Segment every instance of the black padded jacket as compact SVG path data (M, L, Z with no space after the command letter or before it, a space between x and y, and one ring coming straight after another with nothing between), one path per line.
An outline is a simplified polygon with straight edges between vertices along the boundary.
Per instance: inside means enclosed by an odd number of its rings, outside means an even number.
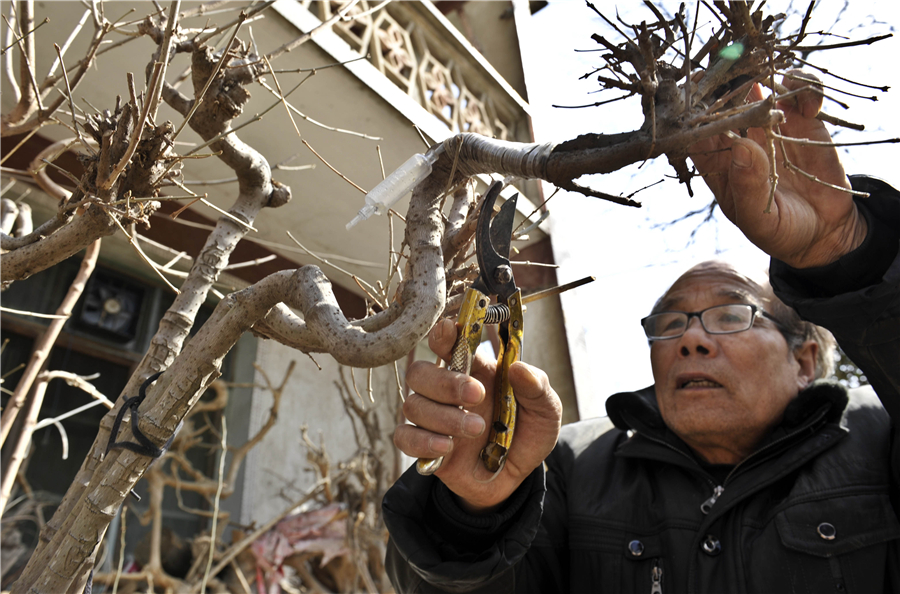
M769 273L777 294L803 316L831 330L850 357L864 370L873 387L850 391L832 382L817 382L791 402L782 422L753 455L727 470L703 465L662 422L652 389L614 395L607 403L608 417L564 426L555 450L497 513L475 517L463 512L440 481L408 470L383 498L384 517L391 534L386 565L397 592L816 592L900 592L900 388L900 193L874 178L853 177L854 188L872 193L858 202L870 228L864 244L829 267L800 271L773 260Z

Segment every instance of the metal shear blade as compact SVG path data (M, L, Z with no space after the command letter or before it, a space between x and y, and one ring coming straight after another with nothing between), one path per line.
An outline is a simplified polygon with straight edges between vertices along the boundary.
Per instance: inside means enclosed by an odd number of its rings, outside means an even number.
M496 294L502 302L517 290L510 265L509 256L511 244L511 238L518 194L514 195L505 202L496 216L491 220L494 204L503 186L499 181L493 184L486 194L478 222L476 238L476 252L481 274L476 284L484 283L485 294Z

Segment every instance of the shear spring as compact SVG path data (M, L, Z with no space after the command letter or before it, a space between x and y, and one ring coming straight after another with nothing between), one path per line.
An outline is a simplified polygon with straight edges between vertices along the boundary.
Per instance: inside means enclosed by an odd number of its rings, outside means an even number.
M487 309L484 324L493 324L502 323L508 321L510 317L510 308L505 304L492 304Z

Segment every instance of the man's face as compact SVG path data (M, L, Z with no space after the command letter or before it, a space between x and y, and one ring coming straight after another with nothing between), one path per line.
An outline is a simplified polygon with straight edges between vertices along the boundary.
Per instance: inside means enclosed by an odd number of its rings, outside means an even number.
M698 318L691 318L683 337L654 341L651 347L651 361L660 411L667 426L708 462L734 464L747 457L780 420L787 405L814 377L815 345L809 342L795 353L772 321L757 315L754 325L747 331L731 334L712 335L705 332ZM659 311L699 312L712 306L737 303L761 304L755 288L727 266L719 263L704 263L685 273L668 292Z

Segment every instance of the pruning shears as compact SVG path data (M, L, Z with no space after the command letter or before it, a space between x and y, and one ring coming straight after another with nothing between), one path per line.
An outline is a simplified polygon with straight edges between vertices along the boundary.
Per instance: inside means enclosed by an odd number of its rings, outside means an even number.
M483 463L490 472L498 472L504 465L513 437L516 418L516 403L508 375L510 365L521 358L523 335L523 307L521 291L516 285L509 260L511 238L518 193L507 200L492 221L493 206L504 184L498 181L493 184L485 195L476 230L476 251L480 274L465 294L457 319L458 335L448 369L469 375L475 351L481 342L482 330L485 324L499 324L500 345L494 387L494 416L487 443L480 456ZM440 468L444 457L430 459L420 458L415 465L421 475L430 475ZM495 294L497 303L490 304L490 296Z

